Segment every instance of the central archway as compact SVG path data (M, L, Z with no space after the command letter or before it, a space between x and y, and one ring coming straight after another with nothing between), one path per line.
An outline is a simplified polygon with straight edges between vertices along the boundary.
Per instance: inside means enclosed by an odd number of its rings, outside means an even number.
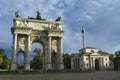
M31 45L31 49L32 47L35 49L30 52L35 52L36 54L36 55L33 60L35 60L33 61L37 60L37 63L34 65L33 63L34 67L35 70L35 68L38 69L45 69L45 57L46 53L46 49L45 45L46 47L46 42L44 41L40 38L36 37L32 37ZM37 45L34 45L35 44ZM31 65L32 67L32 64Z
M44 42L43 42L39 39L35 40L32 42L31 48L31 52L30 57L31 55L30 59L31 57L30 68L35 70L36 69L43 69L44 67L44 58L45 58L44 54L45 56L44 52L43 48L44 50L43 44L44 46ZM41 45L41 43L42 43L42 44Z

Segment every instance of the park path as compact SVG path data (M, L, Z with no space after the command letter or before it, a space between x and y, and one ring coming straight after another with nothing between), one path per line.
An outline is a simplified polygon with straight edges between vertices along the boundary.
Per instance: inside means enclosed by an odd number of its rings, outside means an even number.
M33 74L19 75L0 75L0 80L120 80L120 71L96 71L98 72L94 72L82 73L55 73L41 74Z

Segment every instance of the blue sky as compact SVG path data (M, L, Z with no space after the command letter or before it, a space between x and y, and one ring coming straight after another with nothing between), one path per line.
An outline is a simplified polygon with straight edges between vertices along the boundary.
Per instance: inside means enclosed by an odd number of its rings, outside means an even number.
M6 53L10 58L11 52L12 39L11 28L13 23L12 20L13 20L15 11L19 11L20 16L24 18L26 18L29 16L35 17L36 15L36 11L40 10L39 11L41 12L41 16L46 19L51 21L55 20L57 16L62 16L62 22L64 31L65 29L63 45L65 54L66 53L71 53L78 52L79 49L82 48L81 33L81 27L83 27L85 28L86 40L86 46L89 46L99 48L99 49L110 53L114 53L115 51L120 50L120 35L119 37L120 31L120 9L119 11L120 5L120 1L118 0L6 0L0 0L0 44L0 48L4 48L6 52Z

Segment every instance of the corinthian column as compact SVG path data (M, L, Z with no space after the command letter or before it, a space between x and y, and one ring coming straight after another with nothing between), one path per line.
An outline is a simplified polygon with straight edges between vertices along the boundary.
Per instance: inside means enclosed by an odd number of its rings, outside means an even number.
M60 46L59 49L60 47L59 58L59 69L64 69L63 60L63 45L62 36L59 41Z
M17 38L18 34L14 34L13 37L13 44L12 49L13 47L12 59L11 70L16 70L17 69L16 62L16 55L17 51L16 53L17 49Z
M28 35L27 38L27 43L26 48L27 48L25 52L28 54L25 54L25 70L29 70L30 68L30 44L29 46L30 42L30 35Z
M48 49L47 58L47 62L46 69L52 69L51 58L51 36L49 36L48 39Z

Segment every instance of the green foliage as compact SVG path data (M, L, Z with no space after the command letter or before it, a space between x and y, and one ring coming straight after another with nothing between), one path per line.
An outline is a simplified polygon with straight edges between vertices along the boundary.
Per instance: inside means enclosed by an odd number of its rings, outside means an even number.
M4 49L0 49L0 69L9 69L10 67L10 61L5 54Z
M112 54L107 53L109 52L99 51L99 53L105 55L109 55L109 60L112 61L114 60L114 55Z
M63 54L63 58L64 66L65 69L70 69L71 67L71 56L68 54Z
M51 60L53 65L57 64L57 53L55 52L53 52L51 56Z
M4 55L4 49L1 48L0 51L0 57L2 58Z
M110 54L109 59L111 61L115 60L114 59L114 55L112 54Z
M104 54L109 55L109 53L108 52L100 51L99 52L100 54Z
M120 55L120 50L115 52L116 57L119 57Z
M37 54L36 55L32 61L31 62L31 68L34 69L42 69L43 60L42 55L42 50L40 49L35 48L33 52Z
M120 65L120 57L116 57L114 60L114 69L117 70L119 65Z
M120 51L116 51L115 53L116 57L114 59L114 69L117 70L118 70L118 66L120 65Z

